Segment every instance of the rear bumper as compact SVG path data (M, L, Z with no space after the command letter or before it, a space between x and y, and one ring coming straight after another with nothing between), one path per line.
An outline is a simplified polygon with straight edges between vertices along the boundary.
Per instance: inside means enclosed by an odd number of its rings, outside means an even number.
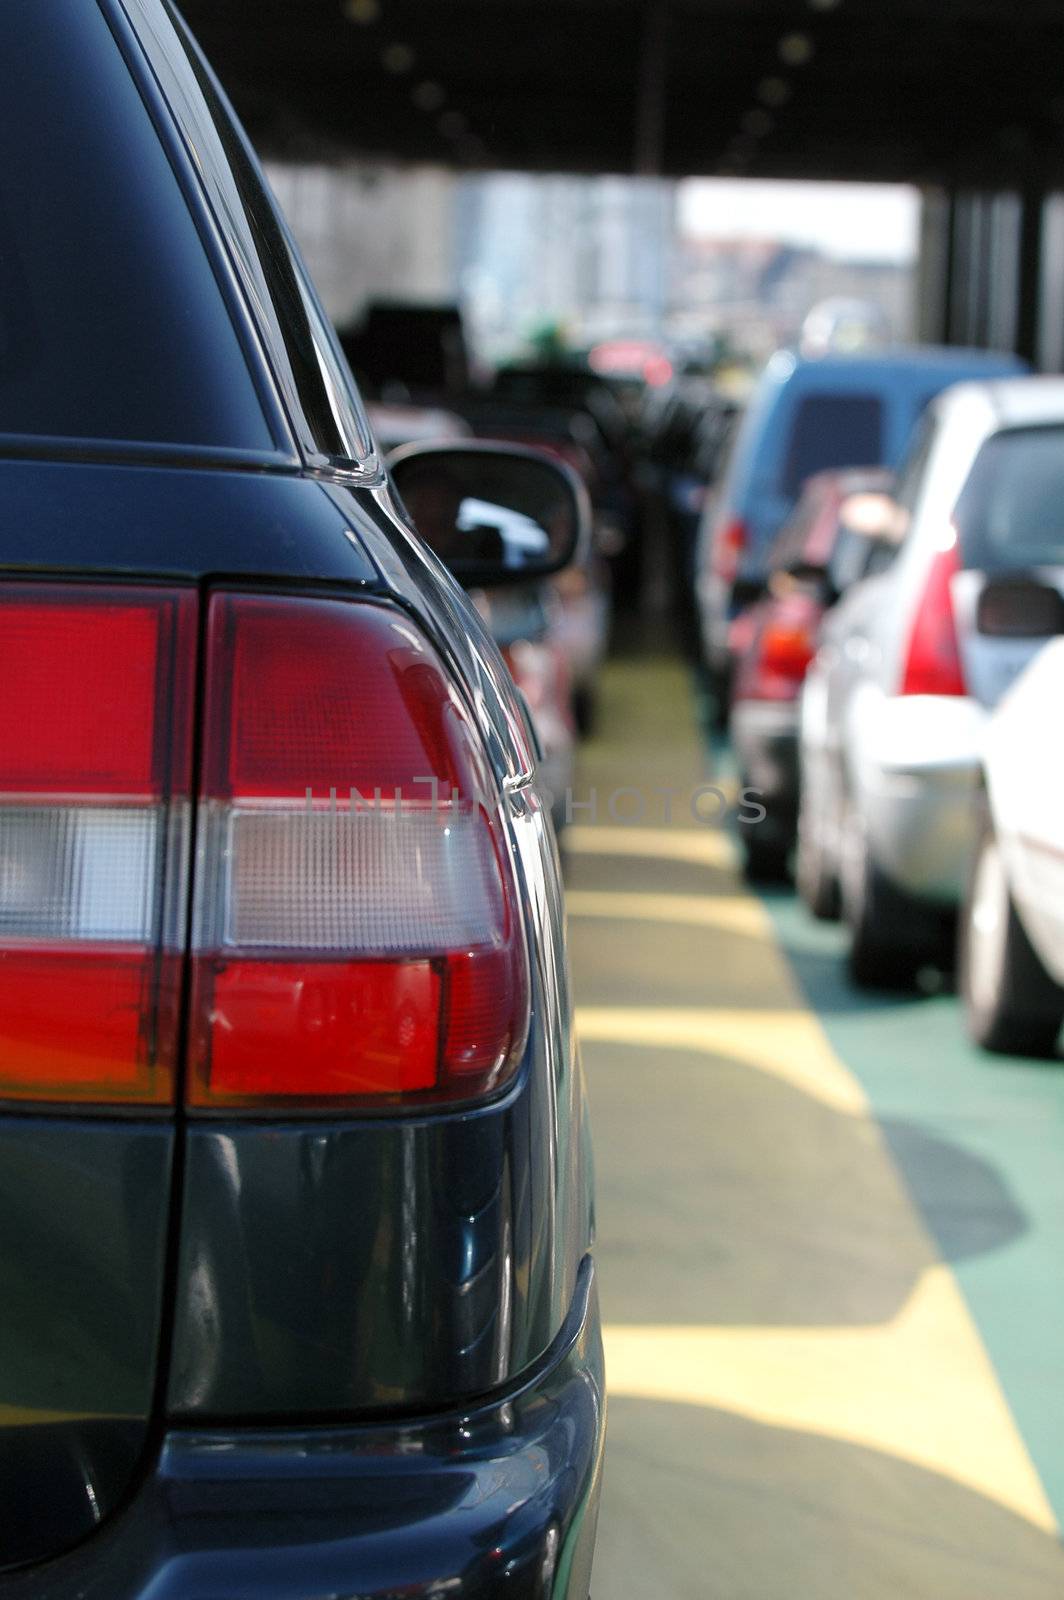
M597 1517L605 1421L604 1377L597 1297L590 1258L584 1262L570 1315L550 1350L522 1385L460 1413L344 1427L175 1430L165 1434L155 1472L131 1506L80 1548L48 1566L0 1577L2 1600L244 1600L427 1599L485 1600L504 1593L519 1600L587 1600Z
M865 723L859 747L856 796L866 820L869 845L877 865L895 885L914 897L947 907L957 904L963 891L976 829L975 798L979 784L985 712L971 701L914 697L911 701L887 699Z
M732 741L744 779L774 800L796 805L798 790L798 753L799 711L797 702L738 700L733 705L730 722Z
M766 836L771 834L789 842L793 839L797 820L799 769L799 703L741 700L734 703L730 721L731 736L743 785L754 789L767 814L757 831Z
M961 900L974 842L976 827L975 806L979 769L975 763L964 773L891 774L865 798L869 844L876 863L896 886L914 897L949 908Z

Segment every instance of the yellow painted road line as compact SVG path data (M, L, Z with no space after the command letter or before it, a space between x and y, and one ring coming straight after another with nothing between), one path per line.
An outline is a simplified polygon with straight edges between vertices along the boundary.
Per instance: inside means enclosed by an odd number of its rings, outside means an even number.
M737 861L735 847L729 835L721 829L707 826L701 829L660 828L637 826L590 826L573 824L566 828L562 839L566 854L668 859L715 868L734 869Z
M744 895L687 895L580 890L570 890L565 898L569 917L587 917L622 920L667 922L715 929L758 937L764 928L759 904Z
M682 1051L701 1055L708 1069L714 1059L741 1063L789 1083L836 1110L859 1116L868 1116L868 1102L859 1083L830 1050L818 1021L806 1010L795 1008L767 1012L711 1008L700 1009L619 1007L579 1007L575 1016L580 1041Z
M855 1443L941 1474L994 1500L1042 1530L1056 1533L1055 1519L974 1321L949 1268L940 1262L923 1273L908 1302L890 1322L873 1326L775 1327L612 1325L606 1328L608 1379L612 1394L717 1408L758 1422ZM750 896L730 896L735 905L721 918L721 898L580 891L572 897L575 915L629 918L684 921L727 932L726 924L758 939L757 959L763 979L764 1009L647 1007L580 1007L576 1015L581 1042L683 1052L711 1071L721 1062L738 1063L787 1081L836 1110L861 1120L870 1160L886 1163L894 1177L895 1205L933 1262L938 1255L891 1159L859 1082L834 1052L816 1016L806 1008L762 906Z
M718 1408L754 1421L871 1448L939 1474L981 1494L1054 1535L1056 1522L982 1343L949 1269L940 1264L925 1272L897 1318L879 1327L756 1327L608 1326L604 1333L610 1394Z

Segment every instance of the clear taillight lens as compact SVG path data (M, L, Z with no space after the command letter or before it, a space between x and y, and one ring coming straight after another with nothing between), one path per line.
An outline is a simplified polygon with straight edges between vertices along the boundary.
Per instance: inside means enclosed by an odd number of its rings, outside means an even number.
M516 1068L528 1025L527 955L514 877L495 784L483 758L478 736L436 653L413 623L393 608L334 600L218 594L209 613L203 782L198 836L190 1103L199 1107L434 1103L477 1097L495 1090Z
M187 877L187 823L197 600L188 592L135 588L28 584L0 585L0 913L0 1098L77 1103L169 1103L173 1096Z

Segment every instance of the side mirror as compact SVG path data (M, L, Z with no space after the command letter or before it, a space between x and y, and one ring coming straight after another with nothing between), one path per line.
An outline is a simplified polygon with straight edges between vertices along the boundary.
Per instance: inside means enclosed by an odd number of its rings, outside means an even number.
M563 569L590 540L591 506L581 480L567 465L534 448L491 443L462 441L449 444L410 445L394 451L387 460L392 479L415 529L464 586L492 587L541 579Z

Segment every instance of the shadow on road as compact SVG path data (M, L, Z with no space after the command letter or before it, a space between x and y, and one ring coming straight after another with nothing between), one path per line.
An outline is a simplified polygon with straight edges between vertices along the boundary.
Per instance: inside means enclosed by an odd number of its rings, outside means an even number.
M624 1397L611 1400L606 1478L593 1589L611 1600L889 1600L1055 1600L1064 1592L1064 1554L1057 1539L1001 1504L951 1479L875 1450L809 1433L767 1426L725 1411Z

